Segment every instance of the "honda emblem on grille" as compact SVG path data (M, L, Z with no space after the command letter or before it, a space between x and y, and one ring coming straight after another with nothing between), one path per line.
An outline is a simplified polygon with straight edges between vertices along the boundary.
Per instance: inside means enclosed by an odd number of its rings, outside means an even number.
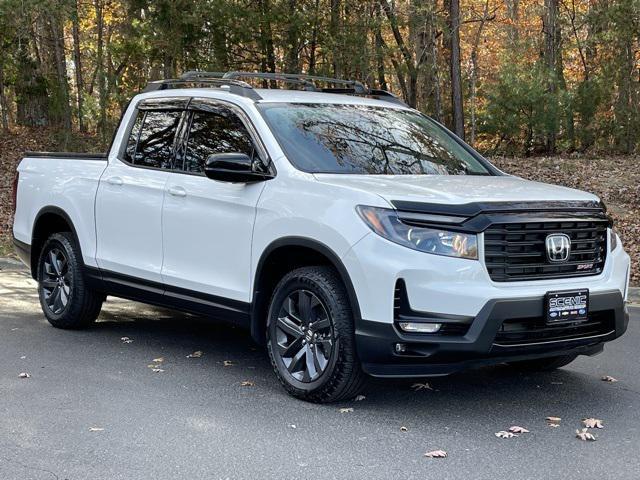
M548 235L545 241L547 256L550 262L564 262L568 260L571 252L571 241L568 235L557 233Z

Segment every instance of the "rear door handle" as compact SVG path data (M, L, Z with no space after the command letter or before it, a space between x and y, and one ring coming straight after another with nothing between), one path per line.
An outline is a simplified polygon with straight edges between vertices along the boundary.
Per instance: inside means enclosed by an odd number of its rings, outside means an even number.
M123 185L124 182L123 182L122 178L118 177L111 177L107 179L107 181L108 183L115 186L119 186Z
M173 196L178 197L186 197L187 193L185 189L183 187L177 186L173 186L168 188L168 193Z

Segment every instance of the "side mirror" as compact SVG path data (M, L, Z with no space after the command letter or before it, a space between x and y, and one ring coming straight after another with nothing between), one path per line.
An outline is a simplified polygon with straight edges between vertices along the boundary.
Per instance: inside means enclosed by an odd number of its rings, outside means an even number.
M243 153L224 153L220 154L213 154L208 157L205 163L204 170L205 175L210 179L229 182L244 183L263 181L273 177L269 173L256 171L253 160L247 155Z

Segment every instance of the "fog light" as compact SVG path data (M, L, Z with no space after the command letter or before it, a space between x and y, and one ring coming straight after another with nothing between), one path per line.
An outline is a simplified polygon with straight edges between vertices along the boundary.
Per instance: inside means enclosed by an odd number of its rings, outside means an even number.
M443 324L437 323L427 323L405 322L399 322L399 326L403 331L411 333L435 333L439 331L442 325Z

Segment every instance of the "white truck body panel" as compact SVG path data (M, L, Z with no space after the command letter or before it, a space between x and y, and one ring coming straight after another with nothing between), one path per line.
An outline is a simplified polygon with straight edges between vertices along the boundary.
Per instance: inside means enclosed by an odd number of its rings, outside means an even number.
M100 178L107 165L105 160L73 160L25 157L18 167L19 177L18 194L20 199L17 203L13 229L14 236L23 243L31 244L34 224L39 213L45 208L57 208L65 212L73 223L80 243L85 264L91 266L96 266L96 228L94 210L96 195Z
M100 268L156 282L162 282L161 274L163 255L162 232L162 209L169 172L131 167L117 159L111 159L101 179L97 194L95 222L97 235L97 263Z

